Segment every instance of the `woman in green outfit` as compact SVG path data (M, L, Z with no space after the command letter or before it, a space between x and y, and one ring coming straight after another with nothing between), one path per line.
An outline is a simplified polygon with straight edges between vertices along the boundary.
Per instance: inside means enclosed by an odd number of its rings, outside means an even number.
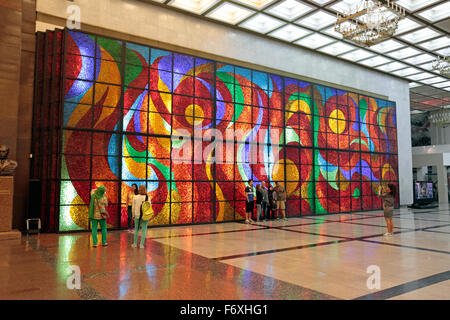
M98 224L99 222L101 227L102 233L102 245L107 247L108 243L106 242L107 238L107 229L106 220L109 216L106 211L107 201L106 194L105 196L106 191L105 187L102 185L97 188L91 191L91 197L89 209L89 218L92 224L93 247L97 247L98 242L97 237L97 230Z

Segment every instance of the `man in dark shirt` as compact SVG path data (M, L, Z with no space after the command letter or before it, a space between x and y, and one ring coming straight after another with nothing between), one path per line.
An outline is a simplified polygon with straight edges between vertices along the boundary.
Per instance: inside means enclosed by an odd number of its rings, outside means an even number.
M254 198L253 185L253 181L254 180L250 179L246 188L245 187L246 199L246 223L250 223L248 222L254 223L254 220L253 222L252 217L254 206Z

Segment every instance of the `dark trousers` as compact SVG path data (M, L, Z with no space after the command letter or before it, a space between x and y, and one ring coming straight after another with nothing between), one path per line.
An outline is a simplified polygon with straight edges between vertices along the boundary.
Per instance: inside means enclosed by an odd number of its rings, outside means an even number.
M133 216L132 215L132 207L130 206L127 207L128 219L128 229L131 229L132 227Z
M266 201L262 201L261 206L261 217L259 218L264 219L268 219L268 203Z

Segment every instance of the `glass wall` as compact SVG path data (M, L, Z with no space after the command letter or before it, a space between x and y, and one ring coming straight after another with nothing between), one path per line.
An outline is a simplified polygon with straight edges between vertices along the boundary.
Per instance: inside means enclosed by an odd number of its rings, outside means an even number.
M61 103L54 107L61 110L59 135L61 148L56 152L60 174L56 178L58 199L52 214L57 215L55 230L67 231L88 229L88 207L90 190L101 184L105 185L109 202L108 227L113 228L127 227L126 195L134 183L147 185L155 214L149 225L184 224L241 220L245 215L245 183L252 178L256 183L281 181L287 192L287 216L295 216L381 209L381 202L375 194L380 183L398 183L395 103L242 67L80 32L64 31Z

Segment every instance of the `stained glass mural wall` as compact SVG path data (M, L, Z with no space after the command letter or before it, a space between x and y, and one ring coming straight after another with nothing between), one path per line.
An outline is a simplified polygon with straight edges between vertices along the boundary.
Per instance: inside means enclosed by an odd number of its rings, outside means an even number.
M109 202L108 211L111 217L107 221L110 228L127 227L126 195L133 183L145 185L150 192L154 213L149 225L201 223L240 220L245 216L245 184L251 177L257 185L263 181L280 181L287 188L287 216L295 216L381 209L381 203L376 194L380 183L398 183L395 103L242 67L85 33L65 30L38 34L38 64L42 67L50 59L60 61L58 71L53 70L54 93L44 85L45 81L36 82L36 110L49 110L34 120L35 149L45 149L49 157L37 154L33 162L34 177L47 181L54 189L47 189L46 202L42 202L42 215L50 222L47 231L68 231L88 229L88 206L91 189L101 184L105 185ZM49 52L45 43L57 36L60 50ZM42 145L46 144L44 134L54 137L54 150ZM42 173L43 167L54 169L54 175ZM42 98L53 94L56 98L49 102ZM43 124L51 118L53 126Z

